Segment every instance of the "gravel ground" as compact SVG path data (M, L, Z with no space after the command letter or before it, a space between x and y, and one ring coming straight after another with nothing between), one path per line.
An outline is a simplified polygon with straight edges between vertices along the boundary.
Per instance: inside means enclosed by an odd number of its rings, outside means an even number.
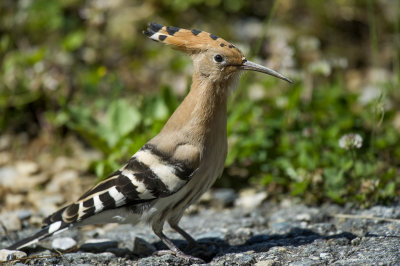
M198 240L199 246L187 253L202 258L209 265L351 265L400 265L400 207L396 206L389 207L377 206L365 210L329 205L310 207L288 201L279 204L263 203L256 206L245 206L237 204L230 208L234 194L225 191L214 193L217 204L206 207L200 205L182 219L181 225ZM17 253L13 255L15 259L6 263L18 265L145 265L189 265L193 263L170 254L154 255L155 250L162 250L166 248L146 225L135 226L110 224L100 227L86 227L69 231L48 239L33 247L23 250L29 257L17 259L25 253ZM9 239L25 237L39 229L32 227L29 223L25 223L23 230L19 232L1 232L0 247L4 247L11 243ZM167 227L165 233L170 236L179 247L185 250L186 242L177 234ZM18 215L22 223L29 215L29 210ZM0 257L4 255L5 250L0 250Z

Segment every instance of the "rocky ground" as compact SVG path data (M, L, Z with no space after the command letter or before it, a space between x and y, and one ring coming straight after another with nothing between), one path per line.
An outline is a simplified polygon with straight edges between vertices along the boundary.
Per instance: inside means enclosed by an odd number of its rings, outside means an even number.
M201 258L209 265L400 265L400 209L399 205L387 206L375 206L368 209L359 209L349 205L345 207L330 205L311 207L289 201L279 203L271 203L266 192L253 190L242 191L238 194L228 188L207 193L196 206L191 207L181 221L181 226L197 239L199 246L187 253ZM4 149L4 145L12 142L2 137L0 144L0 264L13 265L188 265L193 263L170 254L156 255L157 251L167 249L146 225L133 226L112 224L98 227L90 226L73 230L54 236L20 252L11 252L3 249L16 240L30 235L39 229L42 219L65 204L77 198L94 183L95 177L86 175L89 162L99 155L80 146L79 142L72 140L68 146L74 146L69 156L53 156L51 151L35 148L29 157L29 149L23 148L25 160L14 157L14 153ZM177 234L166 226L165 231L181 249L185 249L187 243Z
M206 207L204 201L182 219L181 225L198 240L199 246L188 253L201 258L209 265L400 265L400 208L377 206L363 210L332 205L309 207L287 201L280 204L260 203L260 194L255 193L252 197L248 195L240 197L230 190L222 190L210 194L209 199L216 204ZM5 250L0 251L0 257L11 259L7 264L24 265L103 265L189 265L193 263L170 254L154 255L157 250L162 250L166 248L147 226L107 225L100 227L87 227L62 233L21 252L9 255ZM27 236L38 229L28 225L19 232L2 232L0 240L0 247L5 247L15 239ZM187 243L169 228L166 228L166 234L172 238L177 245L184 249ZM23 225L30 215L29 211L19 211L17 214ZM233 201L234 207L228 207Z

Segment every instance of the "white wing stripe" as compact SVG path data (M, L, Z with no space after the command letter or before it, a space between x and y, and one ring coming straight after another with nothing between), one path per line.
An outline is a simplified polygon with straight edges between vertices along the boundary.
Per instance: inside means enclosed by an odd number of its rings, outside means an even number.
M155 155L149 150L139 150L134 156L137 160L139 162L149 167L149 168L165 185L169 191L174 191L178 188L185 184L186 182L175 175L175 169L171 166L164 163L159 157Z
M125 196L116 189L116 187L113 187L108 190L109 195L112 197L115 202L116 207L118 207L124 204L125 202Z
M99 197L99 194L97 194L93 196L94 205L95 209L95 213L97 213L103 209L103 205Z

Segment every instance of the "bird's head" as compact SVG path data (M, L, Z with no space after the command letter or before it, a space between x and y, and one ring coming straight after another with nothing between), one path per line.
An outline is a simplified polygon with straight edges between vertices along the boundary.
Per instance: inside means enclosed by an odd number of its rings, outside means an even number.
M233 79L243 70L249 70L261 72L287 81L292 82L290 79L273 70L255 63L247 60L243 53L237 47L223 39L213 34L198 30L188 30L175 27L163 26L156 23L150 23L148 29L143 33L154 41L161 42L172 46L176 49L183 51L191 56L193 60L195 72L204 78L215 81L228 81Z

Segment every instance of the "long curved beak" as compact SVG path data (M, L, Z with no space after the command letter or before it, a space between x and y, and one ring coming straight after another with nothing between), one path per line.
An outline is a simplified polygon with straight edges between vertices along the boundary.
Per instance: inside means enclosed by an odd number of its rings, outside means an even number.
M250 61L244 60L240 67L244 70L248 70L255 71L267 74L278 78L286 81L290 83L293 83L293 81L279 73L271 69L258 64Z

